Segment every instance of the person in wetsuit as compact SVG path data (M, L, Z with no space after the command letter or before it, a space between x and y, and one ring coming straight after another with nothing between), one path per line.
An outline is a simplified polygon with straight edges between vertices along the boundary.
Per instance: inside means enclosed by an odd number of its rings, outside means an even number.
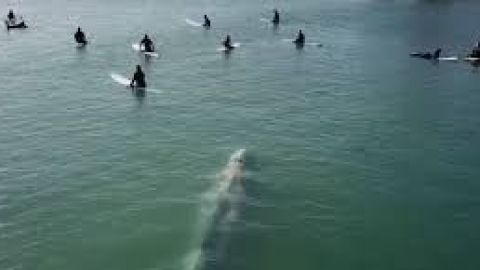
M272 22L273 24L278 25L280 22L280 17L279 13L277 9L274 9L274 16Z
M145 52L154 52L155 50L154 45L152 41L148 36L146 33L144 37L141 41L140 44L141 48L143 46Z
M480 58L480 42L478 42L476 46L473 49L470 55L469 56L473 58Z
M297 37L294 41L294 43L301 46L304 45L305 41L305 36L303 32L301 31L303 30L299 30Z
M135 72L131 81L130 86L132 88L146 88L147 85L145 79L145 75L143 71L142 70L140 65L137 65L136 68L136 72Z
M86 45L87 43L86 37L84 33L79 26L77 29L77 31L74 35L74 38L77 43L82 45Z
M222 42L225 48L229 50L230 50L234 48L231 44L231 39L230 35L227 35L225 40Z
M7 18L10 23L14 23L16 19L16 17L12 9L10 9L8 13Z
M211 22L207 15L204 15L204 22L203 27L208 28L212 27L211 26Z

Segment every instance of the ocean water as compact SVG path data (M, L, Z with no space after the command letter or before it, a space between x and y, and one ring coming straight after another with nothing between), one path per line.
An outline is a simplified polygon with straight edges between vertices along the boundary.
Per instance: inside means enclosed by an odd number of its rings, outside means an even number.
M2 1L2 11L12 7L24 15L30 28L24 31L0 31L0 95L0 270L111 270L204 269L255 270L310 269L341 270L479 269L480 265L480 182L480 69L460 61L434 63L408 57L409 52L443 47L445 56L466 54L480 37L480 1L321 0L279 1L188 0L172 1L84 0ZM138 95L113 82L108 75L113 71L129 77L137 63L143 65L149 86L160 91ZM147 60L130 48L146 32L152 36L161 57ZM325 44L322 48L307 46L299 51L283 39L293 38L300 27L306 34L307 41ZM242 46L227 55L217 51L221 39L228 33ZM84 49L76 49L71 36L79 24L92 42ZM213 28L209 31L187 25L184 19L200 20L205 12L211 16ZM280 9L282 22L277 30L259 19L271 17L274 6ZM246 149L244 167L228 160L238 149Z

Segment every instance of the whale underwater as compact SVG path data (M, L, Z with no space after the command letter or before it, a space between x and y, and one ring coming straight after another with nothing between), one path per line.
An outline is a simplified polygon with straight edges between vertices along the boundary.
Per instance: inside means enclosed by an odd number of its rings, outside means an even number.
M202 236L196 251L190 254L185 261L186 265L185 269L196 270L205 270L224 269L233 228L231 227L238 218L239 212L245 197L244 190L246 151L245 149L239 149L231 155L226 165L217 176L215 184L208 193L207 202L202 205L203 211L206 215L205 229L203 231Z

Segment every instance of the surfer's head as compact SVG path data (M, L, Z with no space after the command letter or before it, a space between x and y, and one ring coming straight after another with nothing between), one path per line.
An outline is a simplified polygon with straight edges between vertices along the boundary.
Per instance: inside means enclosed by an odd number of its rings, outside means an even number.
M142 70L140 65L136 65L136 68L138 72L141 72Z

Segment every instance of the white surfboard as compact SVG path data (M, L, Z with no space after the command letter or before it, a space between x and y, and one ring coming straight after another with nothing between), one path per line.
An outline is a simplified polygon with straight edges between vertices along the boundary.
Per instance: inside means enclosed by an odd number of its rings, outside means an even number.
M458 61L459 59L459 58L455 56L450 56L452 57L439 57L438 60L441 61Z
M203 25L203 24L193 20L187 18L186 20L185 18L185 22L190 25L196 27L202 27Z
M115 73L111 73L110 76L114 81L123 86L130 88L130 86L131 80L119 74ZM148 92L157 93L159 94L163 92L161 91L156 89L148 88L148 87L144 89L142 87L141 89L146 91Z
M145 55L155 57L159 57L158 53L152 52L146 52L142 50L140 44L132 44L133 51L134 49L135 51L143 53Z
M217 48L217 51L222 52L224 52L235 49L240 47L241 43L240 43L236 42L238 43L233 43L232 45L233 49L228 49L224 46Z
M323 47L323 44L315 42L306 42L302 45L306 46L319 47ZM287 42L289 42L294 43L295 39L288 39L284 38L286 39L282 39L282 41Z
M266 23L271 23L273 22L269 19L265 18L260 18L260 21Z
M128 87L130 87L131 80L121 75L115 73L111 73L110 75L113 80L121 85Z
M464 60L470 62L475 62L480 61L480 58L470 57L465 57Z

